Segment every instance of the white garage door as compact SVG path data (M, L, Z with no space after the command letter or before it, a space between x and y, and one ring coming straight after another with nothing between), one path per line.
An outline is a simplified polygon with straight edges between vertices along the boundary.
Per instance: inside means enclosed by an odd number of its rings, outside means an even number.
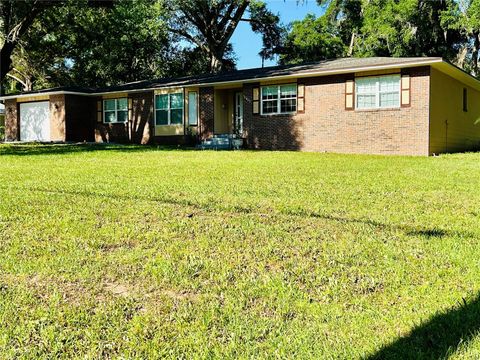
M50 141L50 120L49 101L43 102L20 103L20 141Z

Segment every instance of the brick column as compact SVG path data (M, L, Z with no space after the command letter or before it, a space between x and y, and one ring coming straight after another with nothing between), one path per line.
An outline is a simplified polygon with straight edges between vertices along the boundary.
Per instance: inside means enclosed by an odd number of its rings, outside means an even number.
M66 115L65 104L65 95L52 95L49 97L50 103L50 135L52 141L66 141L66 128L65 119Z
M199 93L200 99L199 103L200 107L200 113L199 126L200 124L199 134L201 139L205 139L213 135L214 131L214 87L201 87Z
M131 116L130 120L131 132L132 132L131 139L132 143L147 144L153 137L154 122L153 109L153 99L154 97L152 92L144 92L142 93L133 93L129 95L132 102Z
M19 117L18 119L19 113L17 107L17 103L16 99L9 99L5 101L5 141L19 141Z

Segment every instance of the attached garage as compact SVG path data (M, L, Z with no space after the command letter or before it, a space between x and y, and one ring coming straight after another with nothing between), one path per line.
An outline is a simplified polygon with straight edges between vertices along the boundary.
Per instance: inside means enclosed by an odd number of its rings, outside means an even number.
M49 101L40 101L38 102L32 102L20 103L19 109L20 113L20 141L40 141L45 142L51 140L50 129L50 107Z

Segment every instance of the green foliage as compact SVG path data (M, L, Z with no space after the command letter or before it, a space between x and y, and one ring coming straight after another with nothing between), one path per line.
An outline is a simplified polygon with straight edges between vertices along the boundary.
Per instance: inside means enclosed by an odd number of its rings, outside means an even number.
M313 15L307 15L305 19L301 21L296 21L292 23L292 28L286 37L284 43L284 47L280 56L280 63L299 63L309 61L316 61L320 60L340 57L345 54L346 48L335 27L330 24L325 16L317 18Z
M251 29L256 33L261 34L262 38L262 48L259 54L263 60L268 59L272 59L280 50L282 46L282 39L285 34L285 29L280 23L279 15L273 13L269 10L264 2L258 1L251 1L249 8Z
M132 1L120 0L111 8L92 8L84 1L73 2L67 6L51 8L46 12L42 22L37 22L25 46L26 53L31 63L38 64L46 71L46 76L52 84L74 84L86 86L102 86L163 76L168 73L171 58L175 52L170 45L171 37L161 19L164 14L161 3L151 0Z
M317 19L309 14L304 20L294 23L286 39L286 44L281 58L283 63L293 63L323 59L328 57L351 56L395 56L399 57L416 56L441 56L462 66L467 70L475 69L478 56L478 44L474 41L479 39L478 34L473 31L480 17L478 10L479 6L477 0L469 2L467 7L462 10L458 2L451 0L430 1L422 0L318 0L319 5L325 7L325 14ZM468 48L470 55L465 56L467 61L457 61L464 48ZM473 70L474 75L478 70Z
M166 150L136 146L27 146L1 145L0 184L0 359L104 358L296 358L359 359L378 353L380 358L477 358L480 351L477 295L480 290L479 280L480 194L477 180L480 176L480 154L461 154L433 157L364 156L286 152L223 152Z

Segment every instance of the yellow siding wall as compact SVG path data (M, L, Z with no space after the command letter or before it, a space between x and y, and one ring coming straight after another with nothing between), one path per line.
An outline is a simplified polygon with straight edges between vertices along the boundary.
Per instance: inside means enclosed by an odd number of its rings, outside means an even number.
M186 109L185 96L186 96L183 88L167 88L165 89L159 89L154 91L154 95L161 94L176 93L180 93L180 92L184 94L184 124L174 125L155 125L154 130L155 136L173 136L184 135L185 113ZM154 112L155 110L155 97L154 99ZM154 122L155 120L155 113L154 115Z
M217 134L223 134L232 132L233 118L233 92L230 90L215 90L214 99L214 132Z
M184 126L182 125L163 125L159 126L155 126L155 136L170 136L183 135L184 133Z
M40 101L44 101L49 100L49 95L38 95L36 96L30 96L16 99L17 103L27 102Z
M429 154L448 152L462 151L476 149L480 148L480 104L480 93L472 88L453 78L431 67L431 77L430 116ZM463 88L467 88L468 112L463 112Z

